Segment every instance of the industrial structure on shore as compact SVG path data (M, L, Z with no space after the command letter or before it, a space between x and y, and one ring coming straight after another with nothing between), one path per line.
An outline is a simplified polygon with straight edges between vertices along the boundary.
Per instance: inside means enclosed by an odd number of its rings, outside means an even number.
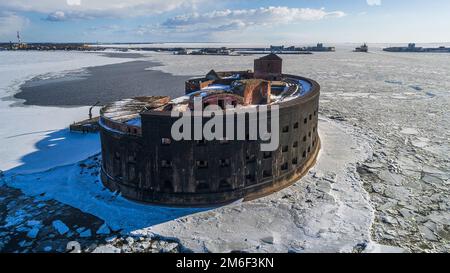
M17 51L102 51L106 49L92 47L88 45L80 43L22 43L24 42L16 43L11 42L7 43L0 43L0 49L4 50Z
M93 47L84 43L44 43L46 42L38 43L29 43L23 42L22 38L19 31L17 31L17 42L0 43L0 50L21 51L57 51L55 50L62 51L103 51L105 48Z
M304 51L319 52L335 52L336 50L336 48L334 47L327 47L322 44L323 43L319 43L315 46L310 47L306 47L305 46Z
M161 51L166 50L172 51L176 55L207 55L236 56L254 54L267 54L271 53L281 55L291 55L314 54L311 52L334 52L336 47L325 47L323 44L319 43L315 46L303 47L290 46L278 45L272 45L268 48L257 47L239 48L228 48L224 47L218 48L186 49L188 48L161 49L157 49Z
M415 43L411 43L406 47L392 47L384 48L383 51L390 52L402 52L421 53L450 53L450 48L444 47L446 46L442 46L435 48L431 48L417 47Z
M154 97L141 97L114 102L102 108L99 122L102 148L102 182L111 191L120 192L124 197L141 202L174 206L209 206L229 203L240 199L249 200L271 194L296 182L314 165L320 148L320 141L318 131L318 119L320 87L315 81L299 76L282 74L282 59L274 54L255 60L254 71L209 72L205 77L186 81L185 96L173 99L166 96ZM172 126L180 119L170 114L174 111L180 113L193 113L196 99L201 98L201 109L214 105L225 115L232 114L231 123L229 119L224 119L224 138L209 141L204 139L176 141L172 135ZM247 112L264 107L270 112L275 108L279 109L276 116L259 114L255 118L268 124L279 121L279 130L273 130L269 134L279 136L279 146L273 151L262 151L263 140L254 140L251 136L253 132L248 125L255 117ZM205 127L212 117L203 117L201 122ZM245 120L244 129L238 126L238 119ZM243 140L238 140L237 134L244 136ZM233 138L229 138L229 132L233 132ZM189 131L189 135L195 134Z

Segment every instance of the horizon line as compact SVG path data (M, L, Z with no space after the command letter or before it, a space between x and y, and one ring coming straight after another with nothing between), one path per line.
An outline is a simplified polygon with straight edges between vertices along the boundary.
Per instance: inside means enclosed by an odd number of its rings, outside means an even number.
M29 44L41 44L74 44L105 45L111 45L118 44L116 45L135 44L192 44L273 44L281 45L288 44L315 44L319 43L328 44L358 44L362 43L371 44L406 44L410 43L421 44L440 44L438 43L449 44L450 41L446 41L416 42L412 41L406 42L346 42L308 42L282 42L278 43L266 42L217 42L195 41L197 42L189 41L169 41L147 42L104 42L68 41L64 42L46 41L32 41L30 42L22 41L22 43ZM17 41L0 41L0 44L17 44Z

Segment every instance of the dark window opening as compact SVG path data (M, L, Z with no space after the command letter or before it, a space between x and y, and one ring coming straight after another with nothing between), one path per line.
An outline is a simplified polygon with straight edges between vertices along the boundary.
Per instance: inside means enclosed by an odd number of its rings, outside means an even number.
M308 153L312 152L311 151L311 146L309 146L308 149Z
M113 168L114 174L113 174L116 179L122 179L123 176L122 171L122 164L119 152L115 152L113 162Z
M264 159L268 159L272 158L272 152L265 152L264 151L263 156Z
M299 127L299 123L298 122L294 124L294 129L298 129Z
M164 181L163 190L165 192L173 192L173 185L171 181L170 180L166 180Z
M133 153L132 155L129 155L128 158L128 162L133 163L137 162L136 161L136 157Z
M303 138L303 141L306 142L307 141L307 137L306 134Z
M316 131L316 127L314 127L313 130L314 134Z
M314 111L314 116L318 115L317 114L317 111Z
M173 141L169 138L162 138L161 142L163 146L164 145L170 145L172 142Z
M248 163L252 163L256 162L256 156L254 155L247 155L246 158L246 162Z
M246 181L250 183L252 183L256 181L255 176L250 174L246 175Z
M281 165L281 170L284 171L288 170L288 163L285 163Z
M289 147L287 146L283 146L282 148L282 152L285 153L289 151Z
M312 115L310 113L309 118L309 120L312 120Z
M306 151L304 151L303 154L303 158L306 158Z
M225 101L223 100L218 100L218 105L222 110L225 109Z
M129 169L128 174L129 181L134 181L136 178L136 169L134 164L129 164L128 169Z
M304 119L304 124L307 124L307 118Z
M297 148L298 147L298 143L296 140L293 145L293 148Z
M230 183L228 182L230 181L225 180L221 180L219 184L219 190L224 191L233 189L232 188L232 187Z
M272 177L272 170L264 170L263 173L263 178L267 178Z
M308 137L311 137L312 133L311 135L311 130L308 134Z
M283 126L282 132L284 133L288 133L289 131L289 126L285 126L284 128Z
M164 168L171 168L172 166L172 162L169 160L162 160L161 163L161 167Z
M196 162L197 167L200 168L207 168L208 166L208 162L203 160L200 160Z
M295 165L299 164L298 163L298 159L297 158L293 158L292 160L292 164Z
M229 167L230 165L230 160L228 159L220 159L219 162L220 167Z

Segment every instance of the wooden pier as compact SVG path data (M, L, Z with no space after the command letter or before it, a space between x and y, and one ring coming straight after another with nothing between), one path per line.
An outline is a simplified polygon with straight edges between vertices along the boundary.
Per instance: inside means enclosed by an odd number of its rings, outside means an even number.
M89 119L79 122L74 123L71 125L70 126L70 130L71 132L90 133L98 133L99 131L99 117L94 117L96 118Z

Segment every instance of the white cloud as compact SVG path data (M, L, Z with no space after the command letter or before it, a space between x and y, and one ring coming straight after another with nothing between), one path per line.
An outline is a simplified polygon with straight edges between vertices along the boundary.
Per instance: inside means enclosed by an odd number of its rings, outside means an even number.
M48 21L64 21L68 18L67 17L65 13L66 12L61 11L57 11L48 15L47 18Z
M161 26L173 29L180 31L199 31L203 30L208 31L227 31L240 29L253 26L269 26L296 23L302 21L306 21L321 20L331 18L339 18L347 15L341 11L326 11L323 7L322 9L300 8L278 7L263 7L256 9L227 10L215 11L201 14L197 13L187 14L174 17L167 20Z
M0 39L5 40L11 39L11 37L15 37L16 31L20 31L24 28L29 24L29 20L14 13L10 12L1 12L0 10Z
M81 0L67 0L67 4L70 6L80 6L81 4Z
M381 4L381 0L366 0L368 5L373 6L380 6Z
M6 1L0 1L0 10L19 11L28 11L42 13L49 15L47 19L56 18L64 19L77 18L108 17L116 17L120 18L162 13L174 10L180 8L184 8L193 7L197 4L207 0L117 0L91 0L87 1L77 0L68 0L64 1L58 0L10 0Z

